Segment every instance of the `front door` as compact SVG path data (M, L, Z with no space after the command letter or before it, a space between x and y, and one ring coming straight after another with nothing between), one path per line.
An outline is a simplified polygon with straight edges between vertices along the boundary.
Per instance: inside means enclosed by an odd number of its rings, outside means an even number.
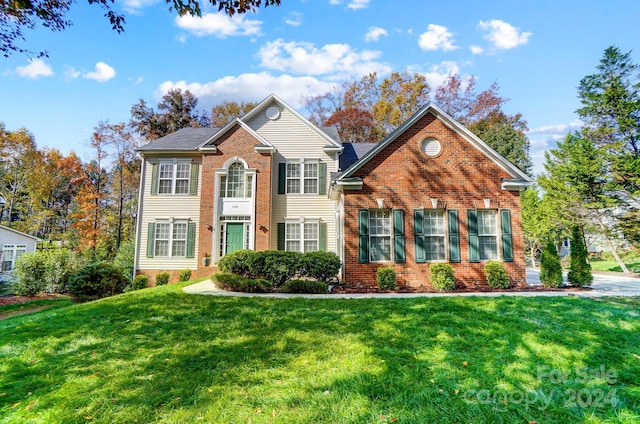
M226 223L226 239L225 254L229 254L235 251L243 249L244 229L244 223Z

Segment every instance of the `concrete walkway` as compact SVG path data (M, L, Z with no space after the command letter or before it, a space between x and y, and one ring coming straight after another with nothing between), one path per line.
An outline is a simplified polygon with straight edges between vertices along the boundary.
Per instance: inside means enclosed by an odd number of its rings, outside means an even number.
M375 293L321 294L251 293L229 292L216 288L211 280L205 281L184 287L185 292L191 294L241 297L290 298L329 298L336 299L399 298L470 296L488 297L511 296L529 297L540 296L569 296L590 297L613 296L640 296L640 278L626 277L611 274L603 275L594 275L594 282L590 291L570 291L494 292L436 293L387 293L383 294ZM527 273L527 283L533 286L540 285L539 272L528 268Z

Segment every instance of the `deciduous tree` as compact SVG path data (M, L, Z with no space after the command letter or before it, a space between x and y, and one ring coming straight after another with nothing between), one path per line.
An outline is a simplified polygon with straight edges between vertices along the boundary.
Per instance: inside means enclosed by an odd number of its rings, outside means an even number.
M211 117L211 126L215 128L221 128L235 118L240 118L253 109L259 104L256 102L248 102L224 101L224 102L212 108Z

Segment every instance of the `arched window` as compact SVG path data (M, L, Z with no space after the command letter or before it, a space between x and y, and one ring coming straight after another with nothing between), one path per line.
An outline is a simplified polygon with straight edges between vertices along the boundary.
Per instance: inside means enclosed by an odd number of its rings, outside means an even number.
M220 186L221 192L221 197L238 198L251 197L252 175L248 175L245 171L244 166L239 162L233 162L228 169L226 175L221 176L221 182Z

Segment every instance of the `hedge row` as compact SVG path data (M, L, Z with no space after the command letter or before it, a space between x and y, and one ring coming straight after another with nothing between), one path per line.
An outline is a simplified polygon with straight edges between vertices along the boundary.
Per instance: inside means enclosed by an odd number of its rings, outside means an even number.
M226 273L234 274L251 279L266 279L272 288L278 288L295 277L306 277L323 282L328 283L337 276L341 265L340 260L335 253L322 251L308 252L303 254L296 252L268 250L268 251L239 250L221 258L218 264L220 270Z

